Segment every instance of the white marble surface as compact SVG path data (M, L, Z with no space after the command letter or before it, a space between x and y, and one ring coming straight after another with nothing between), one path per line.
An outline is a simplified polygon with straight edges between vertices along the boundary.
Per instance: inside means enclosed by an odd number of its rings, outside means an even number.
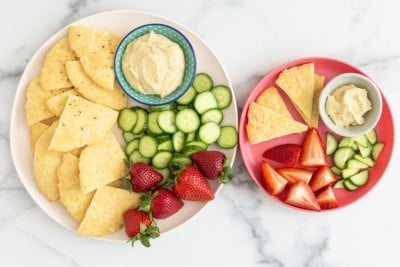
M308 1L224 0L168 1L130 0L36 1L2 1L0 13L0 34L2 42L0 56L0 266L82 266L221 266L400 266L398 247L400 240L400 212L399 205L400 185L399 172L400 150L396 146L391 164L381 182L362 200L344 209L331 213L313 214L293 210L273 201L254 185L245 168L239 155L235 163L236 179L226 186L211 205L190 222L154 241L151 249L101 241L80 237L66 230L47 217L33 202L18 179L10 157L9 134L10 113L17 83L27 62L42 42L67 23L96 12L120 9L138 9L166 16L189 27L203 38L222 60L232 80L239 106L243 105L248 94L261 77L277 65L298 57L318 55L332 57L347 61L363 69L378 82L390 104L398 133L400 106L399 74L400 66L400 21L398 1Z

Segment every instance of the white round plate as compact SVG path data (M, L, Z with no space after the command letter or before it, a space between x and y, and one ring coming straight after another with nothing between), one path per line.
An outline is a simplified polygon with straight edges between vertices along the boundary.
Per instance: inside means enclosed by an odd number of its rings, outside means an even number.
M63 226L73 231L77 230L78 224L67 212L63 205L57 201L53 203L48 201L44 195L39 191L34 175L32 156L32 151L30 146L29 129L26 124L26 116L24 107L26 100L26 88L31 79L40 74L46 53L53 44L67 34L68 25L56 33L41 46L27 65L19 83L14 101L10 129L10 140L12 157L17 172L27 191L40 208L50 217ZM197 61L197 72L206 72L211 76L216 84L222 84L233 87L221 63L214 54L199 37L185 27L166 18L147 13L135 11L112 11L97 14L84 18L73 23L106 30L124 35L139 26L151 23L161 23L173 26L182 32L189 39L195 50ZM186 222L206 206L208 202L195 202L185 201L184 207L176 214L166 219L157 221L161 234L169 231ZM233 99L232 104L224 112L224 118L223 125L233 125L238 126L238 121L236 101L232 90ZM126 240L124 229L101 238L107 240ZM208 149L217 149L224 152L228 157L228 163L232 166L236 153L236 149L223 150L213 146ZM216 181L209 182L216 195L222 186ZM132 100L127 105L132 106L137 104Z

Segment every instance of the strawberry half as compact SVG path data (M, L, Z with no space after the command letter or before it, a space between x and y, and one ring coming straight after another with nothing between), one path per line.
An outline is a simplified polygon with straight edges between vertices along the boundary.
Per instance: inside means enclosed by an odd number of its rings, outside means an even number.
M159 183L162 181L163 177L160 173L155 170L150 166L144 163L140 162L136 163L134 163L130 168L130 173L132 189L135 192L143 192L148 190L154 187Z
M143 193L140 199L141 200L140 205L140 210L148 212L151 211L153 217L159 219L163 219L168 217L174 214L180 210L184 205L183 201L176 196L173 192L168 189L164 188L158 188L151 192L147 192Z
M319 192L316 197L316 199L322 209L330 209L338 207L337 201L331 186L327 186Z
M125 212L123 216L124 220L125 230L127 236L132 239L130 241L132 245L138 240L146 247L150 247L149 238L155 238L159 237L159 230L154 221L152 221L148 213L141 211L137 209L133 209Z
M214 194L212 190L205 177L201 174L199 170L189 164L185 169L178 174L176 178L176 182L173 186L173 190L178 197L182 199L190 200L195 201L208 201L214 199Z
M326 165L326 160L325 151L322 145L322 142L318 132L315 128L311 128L307 133L303 143L303 149L301 154L300 161L301 165L305 167L316 167L324 165Z
M278 162L285 165L286 166L291 167L295 167L299 159L302 149L303 148L299 145L295 144L282 144L284 145L279 145L271 148L267 150L263 153L263 156L268 159Z
M337 179L336 177L327 166L321 166L315 171L309 184L313 192L315 192L322 188L335 182Z
M230 181L233 176L230 170L227 169L230 167L224 167L224 163L226 158L225 154L219 151L199 151L191 155L191 158L201 172L206 178L213 179L218 179L222 183L226 183Z
M266 189L270 194L275 196L283 191L288 183L286 179L285 179L268 164L267 162L263 161L261 164L262 175L264 184Z
M303 181L308 184L312 177L313 173L312 171L304 169L296 168L279 168L281 169L277 169L277 172L283 176L289 183L290 184L297 183L295 182Z
M305 209L320 211L321 209L311 189L304 181L300 181L291 185L288 190L287 195L284 201L286 203L293 206Z

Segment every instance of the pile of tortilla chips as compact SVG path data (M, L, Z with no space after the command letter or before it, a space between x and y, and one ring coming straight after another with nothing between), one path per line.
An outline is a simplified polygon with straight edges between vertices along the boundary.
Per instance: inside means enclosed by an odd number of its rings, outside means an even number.
M294 120L287 108L277 89L273 86L266 89L254 102L250 104L248 112L248 123L246 127L247 134L250 144L254 144L266 141L275 138L290 134L303 132L307 130L307 126L312 127L318 127L319 114L318 109L318 102L319 96L324 84L324 77L314 73L314 63L309 63L283 70L275 82L289 98L296 109L307 125Z
M50 201L59 200L75 220L81 224L76 232L82 235L101 236L118 230L123 222L123 213L128 209L136 207L139 201L139 195L121 188L121 178L127 174L127 168L125 164L125 155L112 131L113 127L117 120L119 110L125 107L127 103L126 97L115 81L113 66L114 54L121 37L116 34L80 26L72 26L69 30L68 35L57 42L47 53L40 76L33 78L27 89L27 99L25 107L27 123L30 128L30 139L33 152L34 171L39 189Z

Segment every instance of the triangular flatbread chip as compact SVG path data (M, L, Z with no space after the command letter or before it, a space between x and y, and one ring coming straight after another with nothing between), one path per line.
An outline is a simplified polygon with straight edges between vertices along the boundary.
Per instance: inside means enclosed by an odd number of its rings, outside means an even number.
M72 84L69 80L66 73L64 65L66 61L72 60L76 60L77 58L74 52L69 47L68 39L65 37L58 41L48 52L45 58L44 65L41 72L41 84L44 90L52 90L72 87Z
M68 33L68 38L70 47L77 55L82 64L84 70L96 83L104 88L112 90L114 86L115 75L113 65L114 57L117 47L121 40L121 36L108 32L81 26L70 26Z
M63 156L61 165L57 169L58 187L60 198L60 202L65 206L67 210L76 221L81 222L92 199L95 192L88 193L90 194L85 194L81 191L79 179L79 159L71 154L66 152Z
M125 176L127 172L127 168L125 164L125 155L114 135L110 132L102 141L96 144L87 146L81 153L79 160L80 180L81 189L85 193L90 192L100 187L108 184Z
M279 93L275 87L269 87L256 99L256 103L259 104L276 112L286 116L290 118L292 118L292 117Z
M37 122L37 123L31 125L30 128L30 141L32 150L34 150L35 146L36 143L39 138L49 127L49 125L47 125L41 122Z
M59 120L59 124L49 146L50 150L66 152L83 146L97 143L105 138L112 128L118 117L118 112L106 107L89 101L77 96L71 95L68 99Z
M311 119L306 118L301 112L297 109L305 122L306 122L308 126L312 128L316 128L318 127L319 115L319 111L318 107L319 103L319 97L324 84L325 77L324 76L315 74L314 79L314 88L313 105L311 117Z
M73 95L78 96L79 96L78 92L74 89L72 89L65 92L52 97L46 100L45 104L46 102L47 107L55 116L60 117L65 107L66 102L69 96Z
M250 104L248 115L248 123L246 127L247 134L250 144L255 144L269 140L278 137L294 133L299 133L307 130L308 127L304 124L298 122L285 116L264 107L254 102Z
M57 176L56 172L58 167L62 162L62 153L48 150L49 143L52 138L57 126L57 121L51 127L46 130L43 134L37 141L35 147L33 158L34 171L37 183L40 191L51 201L57 200L59 196L57 184L58 183Z
M283 70L279 75L278 79L274 82L288 95L294 105L303 115L309 119L311 118L312 108L314 89L314 63L309 63Z
M113 109L119 110L125 107L127 103L127 99L125 94L116 81L114 90L105 89L98 85L90 79L84 71L80 62L78 61L70 61L66 63L66 68L68 75L74 86L82 96L96 103L109 107Z
M78 235L93 236L101 236L112 233L120 229L123 223L123 215L127 210L135 208L138 206L140 199L140 194L121 189L107 186L103 186L97 190L80 226L77 231Z

